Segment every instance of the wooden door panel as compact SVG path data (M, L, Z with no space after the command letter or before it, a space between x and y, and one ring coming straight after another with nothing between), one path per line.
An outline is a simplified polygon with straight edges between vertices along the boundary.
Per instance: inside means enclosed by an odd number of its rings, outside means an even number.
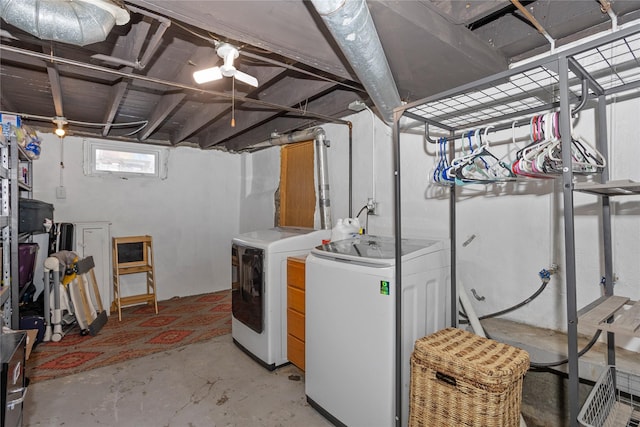
M299 143L283 146L281 152L280 202L280 226L313 227L316 198L314 186L314 146L313 141Z

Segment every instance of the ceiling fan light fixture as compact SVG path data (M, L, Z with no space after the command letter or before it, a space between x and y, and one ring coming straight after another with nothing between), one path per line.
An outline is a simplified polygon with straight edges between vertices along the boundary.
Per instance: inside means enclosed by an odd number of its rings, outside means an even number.
M194 80L197 84L201 84L206 83L212 81L221 79L223 76L221 72L220 67L213 67L194 72L193 75Z
M254 77L247 74L236 69L233 63L234 59L238 58L239 53L237 48L228 43L221 43L217 45L216 54L224 60L223 64L219 66L197 71L193 73L194 81L198 84L209 82L214 80L218 80L224 77L228 77L236 79L244 83L254 87L258 87L258 80Z

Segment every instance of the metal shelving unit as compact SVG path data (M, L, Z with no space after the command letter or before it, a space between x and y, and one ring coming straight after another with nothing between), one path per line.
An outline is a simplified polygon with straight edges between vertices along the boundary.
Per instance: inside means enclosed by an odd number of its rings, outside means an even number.
M12 263L11 252L11 220L10 183L9 152L10 148L6 137L0 132L0 226L2 238L2 284L0 287L0 306L4 308L11 295L11 267Z
M571 114L576 113L587 105L595 104L595 110L597 149L602 153L608 153L606 106L607 99L612 95L640 88L640 25L634 25L518 67L400 107L394 110L395 218L397 286L401 288L401 254L399 250L402 233L400 161L401 151L401 129L407 119L423 124L427 135L435 130L451 139L461 137L465 131L491 126L496 130L512 128L513 123L517 126L528 125L532 115L553 110L560 111L560 128L563 166L561 175L563 195L567 326L568 339L569 405L570 426L577 426L579 409L578 394L579 379L577 338L578 312L576 297L576 282L573 192L580 191L597 195L601 198L605 275L604 300L613 307L628 304L628 299L613 299L613 272L611 242L610 196L625 194L640 194L640 184L627 181L608 182L609 171L605 168L601 174L601 182L596 184L574 184L574 174L571 165ZM456 221L455 196L456 189L453 185L450 190L450 234L452 245L452 273L452 324L456 325L457 302L455 264ZM604 322L597 322L600 328L607 331L608 364L615 365L614 332L620 332L619 328L610 326L607 320L612 316L612 312L592 313L594 319L605 318ZM633 328L635 323L625 320L623 330ZM397 300L396 312L401 313L401 301ZM398 394L402 384L396 384ZM600 305L595 302L588 309ZM586 314L586 307L580 314ZM635 314L640 308L634 308Z

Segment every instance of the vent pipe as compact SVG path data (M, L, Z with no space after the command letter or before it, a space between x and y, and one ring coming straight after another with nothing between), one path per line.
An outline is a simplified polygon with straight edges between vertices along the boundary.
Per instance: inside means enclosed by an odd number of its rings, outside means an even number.
M123 25L129 22L129 13L124 7L122 2L118 0L0 0L0 17L10 24L44 40L50 40L82 46L98 42L104 41L114 25Z
M321 229L327 230L332 228L331 211L329 192L330 187L329 183L327 159L327 147L329 146L329 142L326 138L325 131L321 128L316 128L320 130L315 133L316 157L318 184L318 194Z
M310 0L321 17L377 108L385 122L393 123L393 109L401 105L401 100L381 43L372 18L365 0Z
M283 135L274 134L267 140L246 148L264 148L272 146L278 146L305 141L314 140L316 149L317 178L318 186L318 197L321 229L332 229L330 198L330 190L327 159L327 148L330 144L326 138L326 134L323 128L319 127L312 128Z

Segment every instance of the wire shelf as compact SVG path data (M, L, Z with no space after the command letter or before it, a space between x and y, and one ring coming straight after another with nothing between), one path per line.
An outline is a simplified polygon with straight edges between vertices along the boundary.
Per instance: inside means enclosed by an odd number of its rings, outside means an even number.
M640 376L620 371L613 366L608 366L599 379L589 395L578 416L578 421L586 427L638 427L640 423Z
M412 103L405 108L407 115L422 120L442 129L459 131L473 129L489 124L496 125L506 124L529 117L539 112L559 108L559 90L558 59L562 56L570 59L568 78L569 99L571 103L576 103L583 97L582 88L583 79L589 82L589 96L608 95L640 87L640 25L620 31L571 49L464 86L454 93L447 92Z
M544 109L559 103L558 90L559 81L558 74L551 69L540 66L533 69L514 75L501 83L487 86L481 89L472 90L453 96L426 103L412 108L409 112L450 128L459 129L472 128L476 123L489 122L498 124L526 116L531 111L537 109ZM578 97L580 88L578 84L577 91L573 96Z
M640 34L636 34L612 42L575 55L574 57L577 61L594 79L604 90L611 90L618 87L628 85L640 80Z

